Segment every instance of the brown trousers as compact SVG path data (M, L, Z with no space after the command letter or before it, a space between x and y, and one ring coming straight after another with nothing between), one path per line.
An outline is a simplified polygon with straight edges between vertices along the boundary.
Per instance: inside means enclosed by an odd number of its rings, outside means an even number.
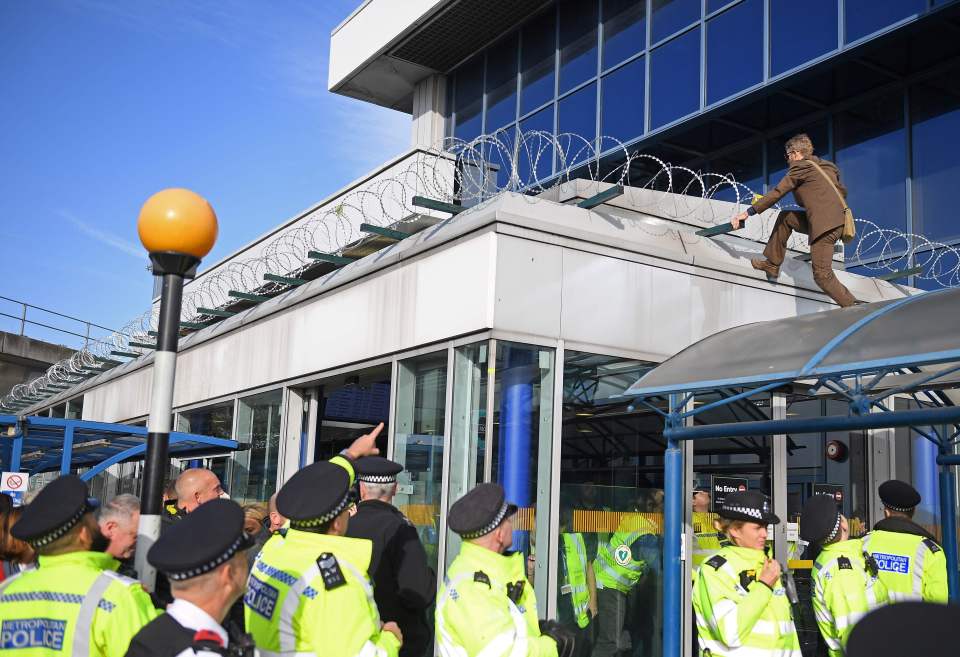
M857 301L850 292L836 277L832 268L833 246L841 237L844 226L840 225L810 242L811 262L814 280L823 291L842 307L851 306ZM805 212L793 211L780 211L769 240L764 250L764 254L769 261L779 267L784 260L787 242L794 231L809 235L810 226Z

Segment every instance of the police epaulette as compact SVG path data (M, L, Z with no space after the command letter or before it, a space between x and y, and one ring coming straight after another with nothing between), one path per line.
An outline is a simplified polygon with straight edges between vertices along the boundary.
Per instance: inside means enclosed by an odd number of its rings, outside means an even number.
M727 560L719 554L716 554L705 561L705 564L710 566L717 570L725 564Z
M491 589L492 587L489 577L482 571L476 571L474 574L474 581L479 583L483 583L488 585Z
M937 553L942 549L936 542L929 538L924 538L922 542L923 542L932 553Z
M838 569L845 569L852 570L852 564L849 558L842 555L837 558Z

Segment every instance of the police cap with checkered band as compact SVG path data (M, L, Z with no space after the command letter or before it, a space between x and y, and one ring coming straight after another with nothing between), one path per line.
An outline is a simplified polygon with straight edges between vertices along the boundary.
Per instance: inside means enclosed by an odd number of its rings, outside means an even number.
M299 470L285 483L278 493L276 503L279 513L290 520L291 528L301 530L315 530L330 522L346 509L352 501L350 477L346 470L335 463L324 461L311 464Z
M477 486L454 503L450 510L448 517L449 528L465 539L475 539L490 533L496 529L504 519L514 514L517 510L517 506L506 501L504 489L498 484L492 483L485 483Z
M79 523L85 514L94 512L99 506L99 501L89 497L87 484L75 475L64 475L47 484L30 504L26 506L20 519L10 530L13 536L37 548L50 544L68 533L73 527Z
M894 511L909 513L921 503L921 495L915 488L908 483L898 480L890 480L885 482L878 487L878 493L882 503L886 507Z
M210 572L239 553L253 546L254 541L244 530L244 513L240 505L232 500L216 499L201 505L164 531L148 552L147 559L155 567L173 581L182 581Z
M740 520L762 524L777 524L781 521L772 511L769 497L757 491L738 491L726 495L719 509L719 515L723 518L734 520Z
M397 482L397 475L403 471L403 466L400 464L380 456L366 456L356 460L356 471L358 481L373 484L390 484Z
M833 495L817 494L808 499L804 505L801 513L799 529L801 539L811 543L819 543L832 540L840 532L841 514L840 509Z

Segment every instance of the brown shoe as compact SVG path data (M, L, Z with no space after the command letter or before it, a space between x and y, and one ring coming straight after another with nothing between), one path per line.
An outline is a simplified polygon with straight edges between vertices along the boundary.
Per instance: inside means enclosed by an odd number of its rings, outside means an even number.
M780 267L765 259L751 259L751 264L754 269L765 272L769 278L777 279L780 272Z

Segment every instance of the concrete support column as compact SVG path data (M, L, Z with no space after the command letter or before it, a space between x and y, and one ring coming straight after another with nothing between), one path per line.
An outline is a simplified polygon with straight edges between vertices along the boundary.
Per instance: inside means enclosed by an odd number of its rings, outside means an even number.
M412 127L412 146L428 148L437 144L444 136L444 119L446 99L446 77L442 75L431 75L416 84L413 94Z

